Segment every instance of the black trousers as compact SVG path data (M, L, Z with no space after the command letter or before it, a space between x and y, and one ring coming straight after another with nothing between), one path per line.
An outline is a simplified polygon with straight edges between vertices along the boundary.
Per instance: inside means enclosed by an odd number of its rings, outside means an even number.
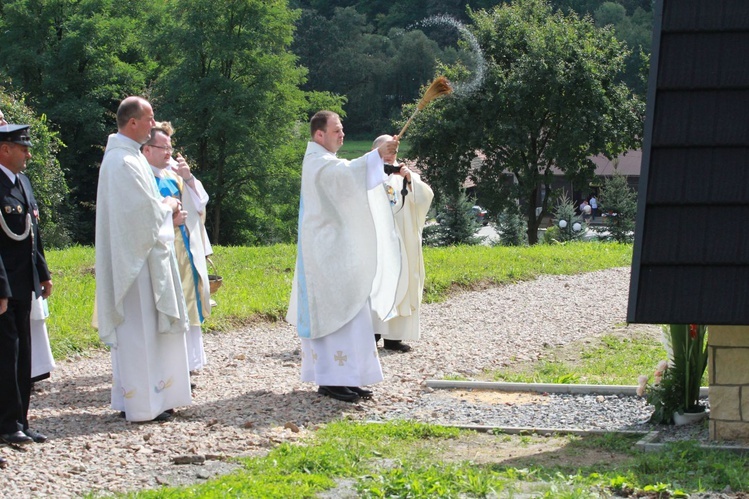
M31 388L31 361L30 320L31 300L15 300L11 298L8 302L8 307L6 313L0 315L0 433L10 433L28 428L27 416L29 407Z

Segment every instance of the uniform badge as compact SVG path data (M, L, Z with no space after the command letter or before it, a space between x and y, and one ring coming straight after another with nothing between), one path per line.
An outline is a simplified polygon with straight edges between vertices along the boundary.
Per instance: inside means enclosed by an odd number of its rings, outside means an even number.
M5 206L4 209L7 214L10 214L12 211L12 207L10 206Z
M39 213L38 209L34 209L33 212L35 218L39 219Z

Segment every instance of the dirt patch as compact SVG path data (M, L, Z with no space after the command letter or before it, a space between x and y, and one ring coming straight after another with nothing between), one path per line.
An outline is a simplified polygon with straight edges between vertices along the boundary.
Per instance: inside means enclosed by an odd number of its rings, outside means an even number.
M522 435L495 434L475 432L462 434L459 438L440 442L440 453L444 461L452 462L469 461L478 464L498 464L520 468L532 465L545 466L560 466L575 468L599 465L604 462L611 466L624 463L631 458L628 454L588 448L582 449L571 442L581 437L557 436Z
M523 392L503 392L496 390L444 390L439 392L439 396L455 398L474 403L497 404L515 405L534 404L547 404L547 398L545 395Z

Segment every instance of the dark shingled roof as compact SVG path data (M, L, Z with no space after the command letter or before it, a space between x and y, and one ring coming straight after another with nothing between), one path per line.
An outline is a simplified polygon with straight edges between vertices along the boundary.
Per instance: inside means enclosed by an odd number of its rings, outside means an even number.
M654 9L655 19L647 111L638 204L638 215L627 321L649 323L749 324L749 231L743 229L749 221L749 34L749 0L659 0Z

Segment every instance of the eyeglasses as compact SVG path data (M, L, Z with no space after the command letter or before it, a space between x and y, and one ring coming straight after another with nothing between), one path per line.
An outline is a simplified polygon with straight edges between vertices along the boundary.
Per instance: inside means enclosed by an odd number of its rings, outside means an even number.
M150 147L158 148L164 150L169 153L171 154L173 152L173 148L169 146L164 146L150 145L146 144Z

